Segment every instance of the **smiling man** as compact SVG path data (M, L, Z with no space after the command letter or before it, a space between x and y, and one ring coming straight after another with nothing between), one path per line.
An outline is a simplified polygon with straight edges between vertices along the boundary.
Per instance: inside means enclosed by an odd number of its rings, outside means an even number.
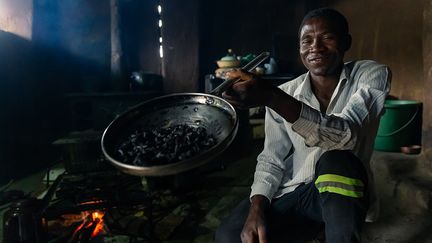
M223 243L238 242L298 242L299 235L296 227L307 222L307 231L324 228L326 242L334 243L345 242L361 242L360 231L365 219L373 220L377 212L375 194L373 188L373 177L369 164L380 118L383 113L384 101L390 90L391 73L388 67L369 60L354 61L343 63L344 53L351 47L351 39L347 22L344 16L333 9L324 8L311 11L303 19L299 32L300 57L308 72L291 81L276 87L272 86L249 73L239 70L228 73L230 78L241 78L222 96L236 106L242 108L266 105L264 150L258 156L250 197L239 204L232 213L220 226L216 232L215 241Z

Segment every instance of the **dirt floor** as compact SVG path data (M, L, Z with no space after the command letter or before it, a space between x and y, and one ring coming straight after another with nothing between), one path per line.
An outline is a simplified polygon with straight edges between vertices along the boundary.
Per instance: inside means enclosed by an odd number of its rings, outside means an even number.
M180 243L186 242L203 243L212 242L215 229L220 223L240 201L249 196L257 155L262 147L262 140L254 140L244 149L231 149L211 163L192 171L163 179L143 178L144 187L150 184L159 191L153 196L161 212L156 212L153 242ZM380 198L380 217L376 222L366 223L362 234L363 242L370 243L415 243L432 242L432 219L431 215L432 195L432 173L430 162L422 155L406 155L399 153L392 153L375 151L372 158L372 166L375 174L377 191ZM45 172L41 172L12 184L9 188L34 193L39 190ZM103 242L151 242L145 238L135 237L133 241L128 237L120 236L107 237ZM3 207L2 214L7 208Z

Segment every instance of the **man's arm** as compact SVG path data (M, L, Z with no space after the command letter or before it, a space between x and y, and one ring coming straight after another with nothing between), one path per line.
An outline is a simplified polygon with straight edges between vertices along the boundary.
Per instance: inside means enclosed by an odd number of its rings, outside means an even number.
M267 241L266 214L270 206L269 200L264 196L260 195L256 195L251 198L251 204L248 215L241 233L241 238L242 242L250 242L252 243L257 241L258 239L260 243L266 243Z
M242 108L249 108L259 106L266 106L271 108L275 111L287 121L292 123L298 119L300 114L302 103L284 92L277 87L259 79L252 74L239 70L236 70L226 73L230 79L240 79L240 81L234 83L231 89L222 94L225 99L237 107Z
M367 122L380 116L383 108L385 99L390 89L391 74L388 67L370 62L371 67L364 73L367 73L356 78L362 79L357 91L351 98L341 113L337 115L327 115L320 112L297 100L276 87L272 86L261 80L257 79L252 74L246 74L241 71L237 71L229 73L231 78L236 77L241 79L242 81L235 83L232 88L234 95L225 93L224 96L228 101L240 107L252 107L258 105L265 105L269 107L277 113L287 121L293 123L292 129L303 137L308 146L317 146L328 150L337 149L351 149L355 146L358 134Z
M385 100L390 90L391 73L389 68L371 61L366 64L365 72L357 72L353 79L356 79L358 84L356 92L352 95L340 114L326 115L304 104L303 104L299 118L292 124L292 129L303 137L307 146L317 146L329 150L351 150L356 146L359 135L369 132L364 130L370 122L377 121L382 114Z

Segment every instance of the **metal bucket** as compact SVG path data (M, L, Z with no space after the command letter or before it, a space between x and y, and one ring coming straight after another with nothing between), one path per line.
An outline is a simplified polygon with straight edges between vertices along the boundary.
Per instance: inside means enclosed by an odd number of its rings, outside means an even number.
M409 100L386 100L385 105L386 112L381 119L376 138L374 147L376 150L393 152L401 152L401 147L417 146L421 146L422 118L422 103L417 101Z

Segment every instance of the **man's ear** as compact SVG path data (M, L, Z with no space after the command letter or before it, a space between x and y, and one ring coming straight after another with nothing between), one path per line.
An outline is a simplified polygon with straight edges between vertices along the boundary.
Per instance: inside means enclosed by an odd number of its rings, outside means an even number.
M348 51L350 49L352 42L352 38L350 34L347 34L345 42L345 51Z

